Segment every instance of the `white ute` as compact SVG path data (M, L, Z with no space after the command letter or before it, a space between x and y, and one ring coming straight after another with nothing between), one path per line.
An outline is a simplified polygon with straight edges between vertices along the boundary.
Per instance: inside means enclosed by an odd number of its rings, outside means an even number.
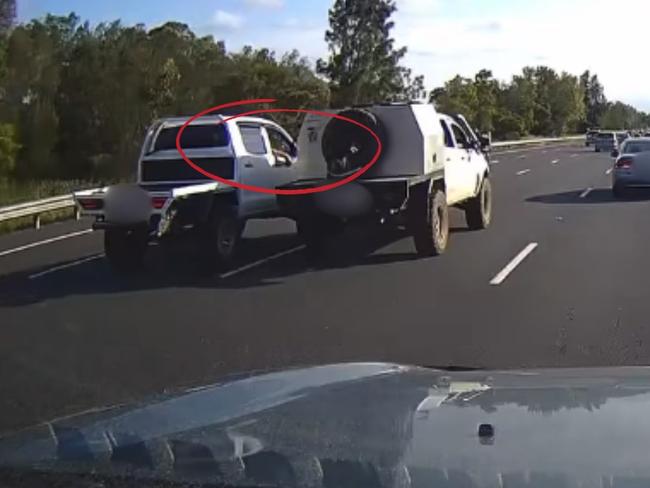
M417 252L423 256L438 255L446 250L449 232L448 207L455 206L464 210L469 229L483 229L489 225L492 217L492 193L489 177L488 142L475 134L463 117L440 114L430 104L386 104L340 110L339 114L363 124L373 130L381 139L383 151L377 163L354 182L326 192L297 196L278 196L279 203L284 212L296 220L303 239L311 251L321 251L324 242L346 224L361 220L374 219L384 223L392 222L405 224L413 237ZM313 188L336 181L357 171L371 160L377 148L376 140L365 130L342 120L317 116L306 116L298 139L299 155L299 177L287 185L281 185L282 189L300 189Z
M137 181L133 184L112 186L96 191L77 192L74 196L82 214L95 217L94 228L104 230L105 253L112 267L119 271L131 271L141 266L149 243L189 234L195 239L206 265L212 268L223 268L232 263L237 244L247 219L278 216L278 207L275 195L240 190L213 180L196 171L182 159L176 147L177 133L188 118L169 118L154 123L147 132L137 167ZM228 117L219 115L202 117L187 127L182 136L181 145L189 158L200 167L220 177L244 184L272 189L295 179L296 145L288 133L276 123L264 118L244 117L219 123Z

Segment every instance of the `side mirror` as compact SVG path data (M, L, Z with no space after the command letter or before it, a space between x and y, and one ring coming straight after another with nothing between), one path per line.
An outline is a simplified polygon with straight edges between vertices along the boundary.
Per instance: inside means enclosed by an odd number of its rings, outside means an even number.
M481 148L484 150L489 150L490 146L490 137L484 134L478 136Z
M611 155L613 158L617 158L619 155L620 154L618 149L615 149L611 151Z

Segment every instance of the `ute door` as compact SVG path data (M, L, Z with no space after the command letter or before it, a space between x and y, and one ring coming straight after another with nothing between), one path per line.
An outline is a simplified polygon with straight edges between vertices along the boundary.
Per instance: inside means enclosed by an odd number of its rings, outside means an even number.
M241 123L237 125L242 142L243 149L238 156L238 180L241 184L265 188L274 188L274 183L273 175L271 170L272 158L269 142L261 124L249 123ZM246 190L240 190L239 197L240 216L245 217L268 212L275 205L275 195Z

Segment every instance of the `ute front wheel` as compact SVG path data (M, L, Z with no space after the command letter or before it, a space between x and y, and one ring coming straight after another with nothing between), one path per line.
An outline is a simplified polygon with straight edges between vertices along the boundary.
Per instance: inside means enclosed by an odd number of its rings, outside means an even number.
M487 228L490 225L492 217L492 189L490 181L487 177L484 178L477 196L473 198L466 204L465 211L465 215L468 226L471 230L479 230Z

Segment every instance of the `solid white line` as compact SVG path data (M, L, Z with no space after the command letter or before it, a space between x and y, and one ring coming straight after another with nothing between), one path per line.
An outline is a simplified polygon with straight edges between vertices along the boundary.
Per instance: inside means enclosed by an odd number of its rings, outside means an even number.
M30 275L29 278L31 280L38 278L60 271L89 262L99 259L103 258L105 254L99 254L68 263L58 266L49 269L41 272Z
M490 281L490 285L499 285L505 281L506 279L524 259L538 247L538 243L533 242L529 244L509 263Z
M584 198L589 195L589 193L594 189L591 187L589 187L583 191L580 195L579 198Z
M296 247L289 250L278 253L268 257L246 265L234 270L221 274L220 277L222 279L228 278L264 264L269 262L305 249L306 245L301 245Z
M2 257L44 245L79 236L88 234L93 232L92 228L86 230L72 233L61 236L56 237L33 243L0 252L0 257Z
M519 176L524 175L530 172L532 170L528 169L523 170L519 171L515 174Z
M553 160L551 162L552 165L558 164L556 163L559 163L559 160L557 159Z
M610 175L612 173L613 169L614 168L611 168L607 169L605 173L606 175Z

